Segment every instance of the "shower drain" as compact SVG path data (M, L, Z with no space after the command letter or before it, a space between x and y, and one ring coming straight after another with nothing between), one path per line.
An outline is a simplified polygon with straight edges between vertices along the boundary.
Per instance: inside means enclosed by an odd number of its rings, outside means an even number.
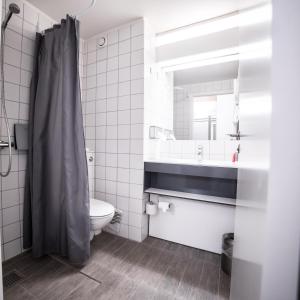
M8 274L4 275L3 280L3 284L4 288L8 288L12 286L22 279L22 275L21 277L17 272L13 270L14 271L9 272Z

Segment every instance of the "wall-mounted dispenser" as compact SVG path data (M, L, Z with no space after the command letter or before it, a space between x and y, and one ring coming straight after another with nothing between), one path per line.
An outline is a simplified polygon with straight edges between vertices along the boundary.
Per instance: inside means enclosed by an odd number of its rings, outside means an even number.
M28 125L26 124L14 124L14 134L15 140L14 145L17 150L28 150Z

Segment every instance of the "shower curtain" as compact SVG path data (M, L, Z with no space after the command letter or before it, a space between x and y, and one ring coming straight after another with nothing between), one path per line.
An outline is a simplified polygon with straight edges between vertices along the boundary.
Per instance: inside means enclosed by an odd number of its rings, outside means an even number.
M26 178L23 221L24 229L24 248L32 248L33 256L38 257L51 253L66 256L72 263L82 265L89 257L90 252L89 225L89 205L88 174L86 158L82 116L78 57L79 57L79 22L68 15L60 24L46 30L43 36L37 32L36 37L34 65L30 91L29 133L29 145Z

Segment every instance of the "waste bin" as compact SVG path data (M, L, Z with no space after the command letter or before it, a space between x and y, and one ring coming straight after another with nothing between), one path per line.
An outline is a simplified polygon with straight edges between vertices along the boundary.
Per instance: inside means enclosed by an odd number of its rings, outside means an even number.
M223 235L222 244L221 264L221 267L224 272L229 275L231 275L232 259L233 251L234 237L234 233L227 233Z

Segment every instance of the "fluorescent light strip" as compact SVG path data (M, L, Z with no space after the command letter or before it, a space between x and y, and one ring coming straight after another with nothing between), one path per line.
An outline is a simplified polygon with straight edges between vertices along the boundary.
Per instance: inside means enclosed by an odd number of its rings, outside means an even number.
M183 27L163 33L156 35L156 48L164 45L169 44L210 34L244 26L246 26L263 23L272 20L272 8L270 4L250 10L247 10L239 13L237 12L230 14L226 16L220 17Z
M187 56L181 57L169 60L162 61L157 63L157 66L162 68L181 65L191 63L191 62L202 61L215 58L220 57L237 54L239 53L238 47L232 47L234 48L230 48L213 51Z
M208 59L201 61L194 61L192 62L179 65L175 65L163 68L163 71L166 72L176 71L194 68L207 66L212 65L225 63L229 62L238 61L239 59L239 54L232 54L234 55L222 56L224 57L219 57Z
M182 57L175 59L164 61L157 63L157 66L161 68L164 72L168 72L181 70L188 69L229 62L250 59L266 58L271 56L272 51L271 44L272 46L271 40L266 40L266 41L245 45L238 47L230 48L214 51L203 53L196 55Z

